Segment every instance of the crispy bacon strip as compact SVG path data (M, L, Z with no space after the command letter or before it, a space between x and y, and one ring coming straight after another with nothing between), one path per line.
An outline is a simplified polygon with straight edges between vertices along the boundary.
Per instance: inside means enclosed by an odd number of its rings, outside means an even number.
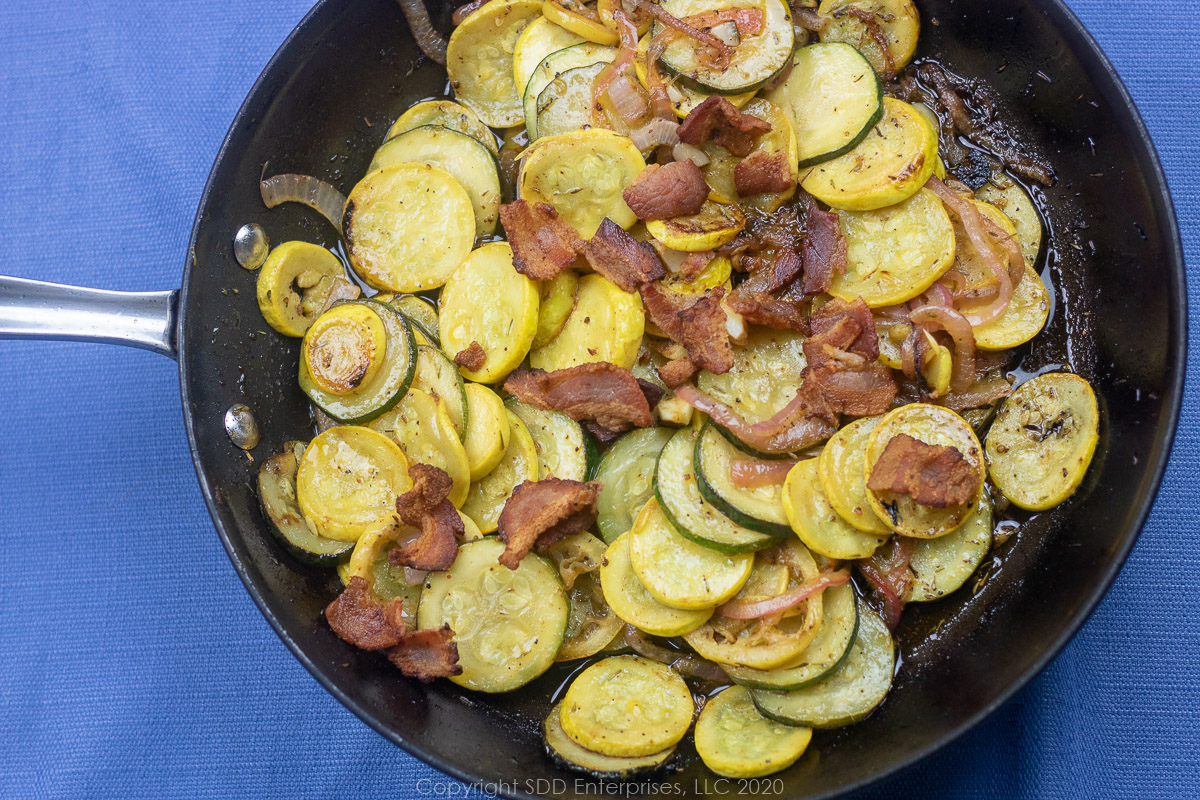
M745 283L731 293L727 302L728 307L744 317L748 322L779 330L793 330L806 333L810 330L803 308L799 302L786 298L776 298L765 292L745 291Z
M706 268L713 258L716 253L712 250L689 252L684 259L680 263L677 269L677 274L681 277L687 280L691 280L701 273Z
M595 271L627 292L635 292L643 283L663 279L666 275L666 270L654 249L648 244L635 239L610 219L606 217L601 223L596 233L584 248L583 253L589 263Z
M413 482L413 488L398 498L396 504L398 514L404 524L420 529L421 535L406 546L393 548L388 555L390 564L428 571L447 569L453 562L458 551L458 537L465 533L461 517L447 498L452 486L452 479L442 470L427 464L415 463L408 470Z
M803 267L803 290L805 294L817 294L829 291L834 274L844 274L848 265L847 245L839 225L839 217L836 213L823 211L814 204L809 208L806 217L807 232L802 245L801 252Z
M920 505L935 508L944 508L964 505L974 500L978 486L979 473L955 447L928 444L905 434L897 434L891 438L873 467L866 485L871 491L907 495Z
M453 639L454 634L448 623L439 628L419 630L407 634L402 645L387 650L387 657L406 676L428 683L439 677L450 677L462 674L457 645Z
M859 416L883 413L888 410L897 392L895 381L890 369L878 362L879 351L873 314L860 297L852 302L836 299L828 303L811 316L813 335L804 341L803 346L808 364L803 374L806 382L822 394L831 407L844 414Z
M736 192L743 197L768 192L783 193L794 186L789 158L783 153L769 153L765 151L754 151L734 166L734 180Z
M694 108L682 122L677 132L681 141L696 146L710 140L728 150L734 155L743 157L749 154L758 138L771 130L771 124L750 114L741 113L729 100L714 94Z
M515 570L528 552L536 546L541 551L565 537L585 530L594 523L597 515L596 501L602 485L596 481L585 483L551 477L540 481L526 481L516 488L505 504L498 521L498 534L507 547L498 560L502 565Z
M658 369L659 376L667 386L673 389L682 385L692 378L698 368L687 358L671 360Z
M645 427L653 423L650 404L638 382L630 372L607 362L594 362L566 369L549 372L531 369L517 370L508 377L503 388L521 401L542 409L561 411L576 420L594 420L600 425L611 430L623 430L630 426Z
M682 294L666 288L659 283L648 283L640 287L646 311L650 318L668 337L682 345L687 350L689 359L695 366L720 375L732 368L733 355L728 333L725 314L719 302L725 293L723 287L715 287L691 302Z
M583 247L583 242L575 229L562 220L553 206L546 203L531 204L523 200L499 206L500 220L513 251L513 266L519 273L536 280L550 280L559 272L571 265Z
M879 355L878 342L873 314L861 297L851 301L835 299L827 303L812 314L811 325L814 337L830 334L843 319L853 322L855 335L844 343L839 337L831 337L830 342L840 349L855 353L869 360L877 359Z
M389 601L386 606L378 602L371 593L367 582L362 576L353 576L341 594L327 606L325 613L329 625L340 638L361 649L374 650L394 647L402 642L407 630L401 614L402 602L399 598Z
M455 355L453 359L457 365L462 366L471 371L477 371L482 368L486 360L486 354L482 347L478 341L472 340L469 346Z
M693 161L686 159L662 166L652 165L643 170L632 184L623 190L623 199L638 218L644 220L658 220L690 215L699 212L709 193L709 188L700 169Z

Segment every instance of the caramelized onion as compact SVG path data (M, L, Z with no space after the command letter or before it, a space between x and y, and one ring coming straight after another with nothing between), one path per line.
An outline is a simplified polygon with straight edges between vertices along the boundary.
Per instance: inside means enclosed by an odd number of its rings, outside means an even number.
M912 540L906 537L893 535L887 543L868 559L856 561L860 572L871 586L875 594L883 602L883 618L889 629L894 630L898 623L912 585L913 576L909 567L912 549Z
M910 318L913 323L929 330L943 330L954 339L955 349L950 387L953 392L964 392L975 380L975 340L971 324L963 315L951 308L931 305L926 305L912 311Z
M644 152L662 145L673 147L680 145L677 132L679 126L675 123L655 116L645 125L632 131L629 135L635 147Z
M614 79L608 88L608 98L615 113L627 127L633 127L646 116L649 110L649 103L640 86L631 81L627 74L623 74Z
M762 460L758 459L736 459L731 462L731 479L734 485L744 488L755 488L782 484L791 468L800 460L796 459Z
M729 678L721 667L694 654L684 653L659 646L646 639L640 630L630 624L626 624L624 638L627 645L641 656L670 666L681 675L718 683L727 682Z
M778 453L793 452L827 439L835 430L825 420L809 417L791 419L805 399L803 393L798 392L795 398L768 420L752 425L746 422L726 405L710 397L688 383L675 389L675 396L697 409L707 414L719 424L728 429L743 442L763 452Z
M446 65L447 39L434 28L423 0L398 0L418 46L427 57L440 65Z
M342 218L347 198L332 185L311 176L295 174L282 174L260 181L260 191L263 202L269 209L286 202L296 202L301 203L319 212L341 233L342 229Z
M472 0L472 1L459 7L453 12L452 19L452 24L458 26L464 21L466 17L486 4L490 0Z
M827 588L844 584L850 581L850 574L848 570L843 569L832 572L823 573L784 593L764 600L748 602L734 600L720 607L718 613L729 618L743 620L760 618L772 614L779 614L794 607Z
M651 105L654 116L660 118L668 120L675 120L674 104L668 92L668 85L663 76L659 64L659 59L667 47L678 35L674 30L666 30L652 38L647 48L645 68L647 76L647 86L650 96Z
M985 306L965 310L964 315L973 326L985 325L1000 317L1007 308L1013 295L1014 285L1010 275L1010 267L1004 263L1003 254L997 252L994 241L989 234L988 222L973 203L961 197L935 176L931 177L927 185L961 221L971 243L998 280L997 298Z
M705 152L696 146L681 142L674 145L672 155L676 161L689 160L693 161L698 167L703 167L710 163L710 159Z
M606 66L596 78L593 88L593 122L600 127L604 122L599 118L603 111L602 99L606 94L615 107L619 101L611 95L610 88L619 78L625 77L636 56L638 39L636 27L621 8L616 8L612 14L617 25L620 43L616 58ZM627 119L618 108L617 113L626 124L629 125L635 120ZM634 86L630 82L628 89L633 90Z
M657 3L650 0L636 0L638 7L655 18L665 26L673 29L679 33L713 49L717 55L713 66L720 67L726 67L732 60L735 50L708 32L701 30L672 15Z

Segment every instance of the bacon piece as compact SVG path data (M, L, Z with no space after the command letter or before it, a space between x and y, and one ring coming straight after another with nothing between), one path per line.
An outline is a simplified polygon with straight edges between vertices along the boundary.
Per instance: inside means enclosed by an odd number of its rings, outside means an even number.
M647 403L652 411L662 399L664 392L661 387L644 379L636 378L638 385Z
M541 409L561 411L577 421L589 419L610 430L623 430L631 424L638 427L645 427L654 423L650 405L638 382L630 372L607 362L593 362L566 369L549 372L533 369L518 370L509 376L503 388L521 401Z
M470 371L477 371L482 368L486 360L486 354L479 342L473 339L469 346L455 355L453 359L456 364L464 367Z
M785 153L769 153L765 151L755 151L734 166L734 182L737 193L743 197L768 192L782 193L793 187L794 183L792 178L790 161Z
M696 372L698 368L687 358L671 360L658 369L659 376L667 386L673 389L678 387L687 382Z
M513 265L518 272L535 280L550 280L559 272L571 265L583 247L583 241L575 230L560 218L554 207L546 203L531 204L523 200L499 206L500 219L513 251Z
M827 303L812 314L811 325L814 337L818 337L831 331L843 319L848 319L854 322L857 329L855 336L845 345L835 342L835 346L847 351L856 353L867 359L878 359L879 351L874 316L865 302L859 297L852 301L835 299Z
M709 264L716 253L712 250L705 251L690 252L679 265L677 269L677 274L686 280L691 280L701 273Z
M803 346L808 364L804 372L805 381L821 392L829 404L840 413L860 416L883 413L888 410L896 394L897 388L891 370L878 362L878 344L873 314L860 297L852 302L835 299L813 313L811 320L813 335L804 341Z
M758 138L771 130L771 124L750 114L743 113L724 97L714 94L692 110L682 122L677 132L681 141L696 146L710 140L730 151L733 155L743 157L749 154Z
M333 631L344 640L360 649L373 650L395 647L402 642L406 632L406 626L401 615L403 601L398 598L389 601L386 606L378 602L371 593L367 582L362 576L353 576L341 594L328 605L325 611L326 618Z
M387 650L387 657L406 676L428 683L439 677L450 677L462 674L457 645L453 640L454 634L448 623L439 628L419 630L406 634L402 644Z
M819 390L828 403L840 413L855 416L868 416L883 413L890 409L897 392L897 387L891 369L877 362L869 362L865 367L854 369L840 369L829 366L806 369L805 380Z
M597 515L596 501L602 485L595 481L586 483L550 477L540 481L526 481L517 487L506 502L498 521L498 535L507 545L499 560L502 565L515 570L526 554L535 547L543 550L566 536L584 531L594 523Z
M644 220L660 220L690 215L699 212L709 193L709 188L699 167L690 160L686 159L661 166L650 165L640 173L632 185L623 190L623 199L638 218Z
M661 283L649 283L642 286L641 291L647 313L652 321L672 340L684 346L692 363L715 374L722 374L732 368L733 358L724 312L719 303L725 292L723 287L715 287L691 302L683 294L663 287Z
M803 268L802 258L795 250L788 248L780 248L776 252L768 271L766 284L762 291L773 292L782 289L790 284L801 272Z
M644 283L664 278L667 272L653 247L635 239L610 219L606 217L601 223L595 235L584 247L583 254L594 270L626 292L634 292Z
M872 594L882 606L882 616L889 629L894 630L898 623L915 577L910 567L912 540L907 537L894 535L870 557L856 562L859 570L872 588Z
M458 537L465 534L462 518L448 499L453 480L441 469L417 462L408 469L414 487L397 499L396 506L399 517L404 524L420 529L421 535L406 546L394 548L388 554L390 564L428 571L447 569L453 562L458 550Z
M801 254L803 266L803 291L807 294L816 294L829 291L834 274L843 275L848 267L847 245L839 224L839 217L836 213L823 211L813 203L806 214L807 232L802 245Z
M809 332L809 325L800 302L785 298L776 298L765 292L744 291L745 283L730 294L727 304L731 310L743 316L748 322L779 330L793 330L805 333Z
M954 447L928 444L905 434L897 434L890 439L868 477L867 486L871 491L907 495L920 505L933 508L944 508L968 504L975 499L979 478L978 470Z

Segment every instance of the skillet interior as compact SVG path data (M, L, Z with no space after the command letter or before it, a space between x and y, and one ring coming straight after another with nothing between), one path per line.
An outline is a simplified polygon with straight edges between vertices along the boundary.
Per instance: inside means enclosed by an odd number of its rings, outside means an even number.
M889 700L867 722L817 738L799 764L782 774L788 797L817 796L850 788L892 771L938 747L998 705L1041 668L1076 630L1116 574L1149 509L1168 454L1180 403L1184 362L1183 265L1173 216L1156 160L1127 97L1071 16L1054 3L1020 0L1003 4L918 0L925 24L919 56L938 58L960 74L985 78L1007 99L1022 137L1051 158L1062 179L1054 189L1034 193L1054 232L1040 266L1056 291L1052 323L1021 364L1029 372L1066 363L1092 381L1101 399L1102 439L1090 475L1077 496L1054 512L1038 515L999 551L978 593L907 613L900 632L904 662ZM294 171L318 175L347 192L362 173L391 120L416 100L445 93L445 75L436 65L415 63L416 51L394 0L323 1L315 8L274 58L242 108L213 169L196 221L181 303L181 379L188 430L201 483L219 532L248 589L285 642L325 687L382 734L431 763L466 780L515 782L516 797L537 779L567 779L555 796L603 797L593 789L575 792L574 775L558 770L542 755L538 727L567 671L555 670L520 693L490 697L463 693L445 681L426 688L404 679L380 656L358 652L334 637L320 615L340 587L335 576L298 565L268 536L252 487L256 468L224 437L221 415L235 401L255 409L264 435L256 457L277 452L286 440L311 436L307 407L294 382L298 343L270 332L257 311L251 277L231 258L232 233L245 222L259 221L277 244L293 237L336 247L336 235L316 214L296 206L264 210L256 190L259 175ZM709 776L692 753L681 751L682 774L665 776L680 788Z

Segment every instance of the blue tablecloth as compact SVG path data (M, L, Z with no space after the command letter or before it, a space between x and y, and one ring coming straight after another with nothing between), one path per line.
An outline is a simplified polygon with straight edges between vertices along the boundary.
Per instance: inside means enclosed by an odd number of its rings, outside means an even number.
M0 797L153 797L401 798L450 796L455 784L386 742L336 703L294 660L258 613L230 566L204 508L186 449L174 363L150 353L96 345L0 342ZM267 59L308 8L312 0L73 0L0 1L0 273L129 291L176 287L196 202L228 123ZM1193 370L1172 465L1150 522L1112 591L1076 639L1040 678L974 732L915 768L869 792L870 797L1193 797L1200 791L1200 619L1197 611L1200 447L1200 390ZM1190 263L1200 265L1200 166L1195 133L1200 114L1200 12L1190 0L1070 0L1126 80L1154 136L1174 191ZM1192 309L1200 310L1200 280L1192 280ZM1192 352L1200 352L1200 325L1193 326Z

